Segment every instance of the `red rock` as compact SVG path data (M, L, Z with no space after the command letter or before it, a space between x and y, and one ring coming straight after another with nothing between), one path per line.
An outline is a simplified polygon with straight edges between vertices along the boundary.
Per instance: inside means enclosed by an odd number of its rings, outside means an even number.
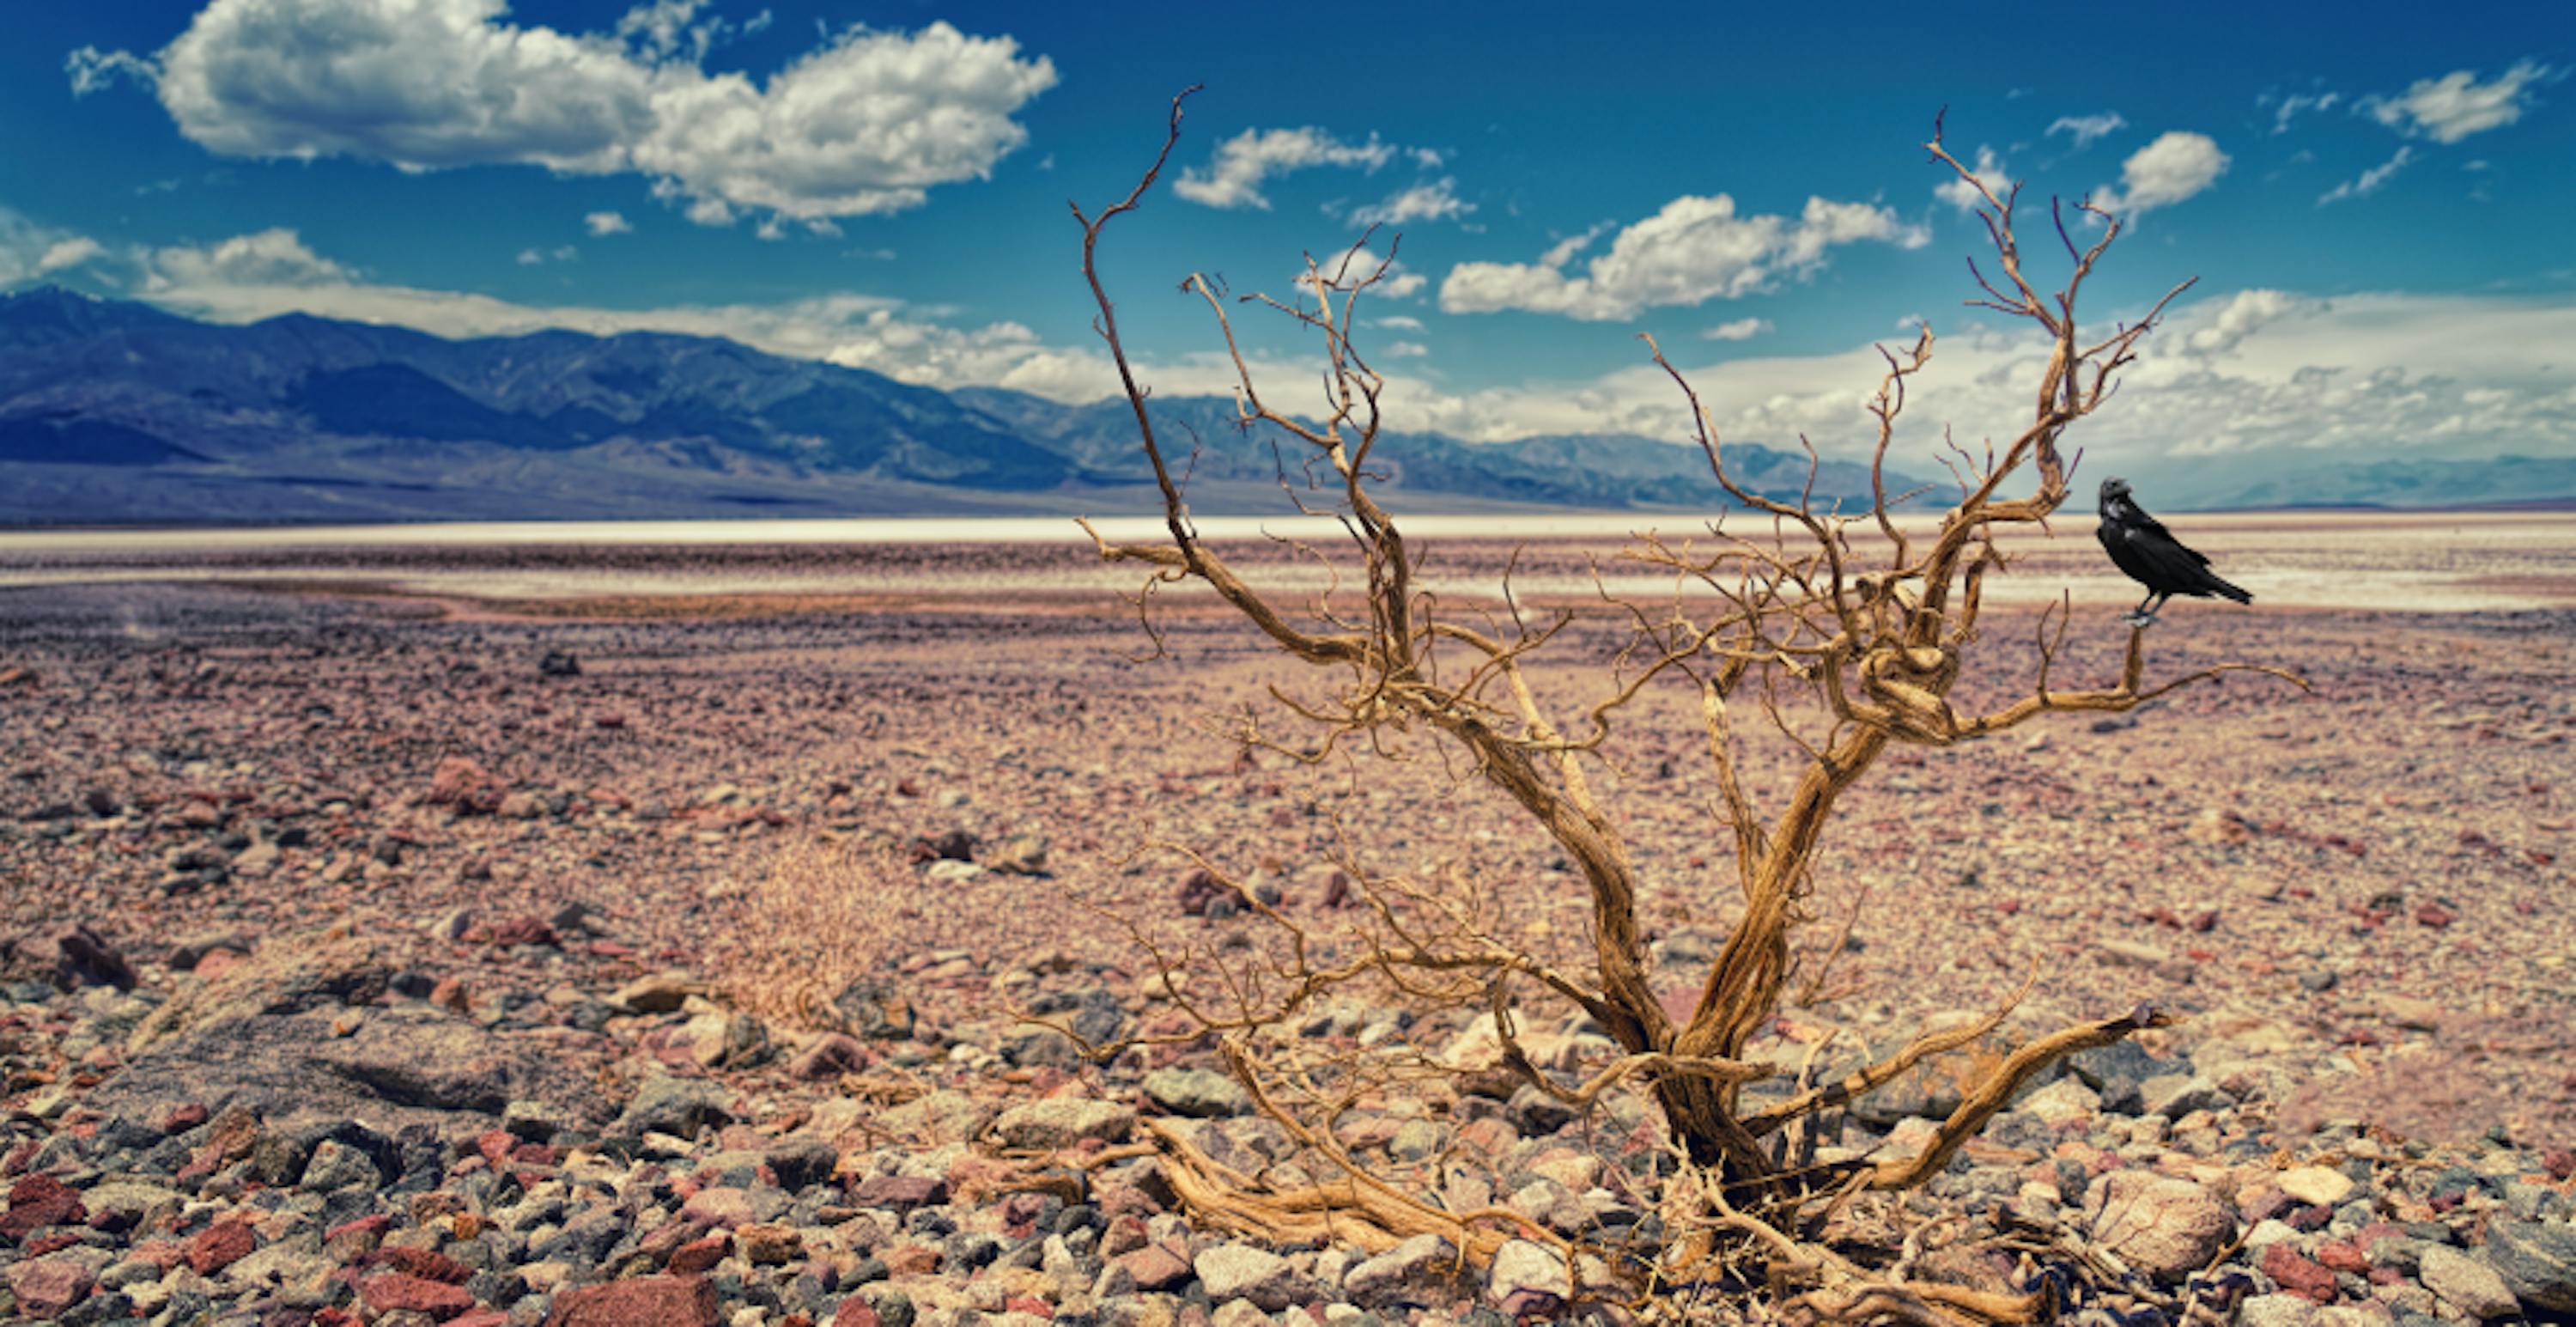
M201 1275L211 1275L254 1251L257 1245L256 1237L248 1224L234 1220L218 1222L192 1237L186 1244L186 1257L192 1269Z
M1102 1239L1101 1248L1105 1257L1113 1258L1145 1247L1149 1240L1145 1223L1134 1214L1114 1216Z
M2553 1180L2564 1181L2576 1176L2576 1149L2556 1148L2545 1151L2543 1160L2547 1171Z
M889 1250L882 1257L890 1272L896 1276L928 1275L937 1272L943 1260L943 1255L939 1249L920 1244L904 1244Z
M560 941L553 927L546 920L533 916L524 915L504 919L491 925L485 938L492 944L500 946L523 945L540 945L560 947Z
M2285 1243L2274 1243L2266 1247L2260 1261L2260 1270L2281 1286L2284 1291L2302 1296L2322 1305L2334 1303L2338 1295L2334 1272L2298 1254Z
M21 1249L21 1257L31 1259L82 1243L82 1236L72 1232L63 1232L30 1239Z
M2368 1258L2352 1244L2341 1241L2333 1241L2320 1246L2315 1255L2315 1262L2334 1271L2364 1274L2371 1268Z
M448 1327L506 1327L508 1320L507 1313L494 1309L476 1309L449 1320ZM317 1314L317 1327L320 1321Z
M1166 1246L1156 1244L1122 1255L1117 1261L1131 1274L1140 1290L1157 1291L1178 1286L1193 1275L1190 1262Z
M490 814L496 809L504 792L502 785L481 765L463 756L450 756L441 760L433 771L431 785L425 799L429 804L454 806L461 814Z
M716 1296L713 1284L701 1277L641 1276L563 1292L547 1320L548 1327L711 1327L716 1321Z
M752 1222L755 1218L750 1204L748 1190L720 1186L706 1189L688 1197L684 1203L680 1214L683 1219L699 1226L731 1228Z
M870 1305L859 1295L853 1294L843 1300L832 1320L832 1327L880 1327L880 1318Z
M5 1215L0 1215L0 1235L13 1240L24 1239L31 1231L48 1226L79 1224L87 1219L87 1213L79 1194L49 1174L34 1174L19 1180L10 1191Z
M675 1274L694 1274L706 1271L724 1258L731 1248L730 1236L720 1233L680 1245L672 1251L666 1265L667 1270Z
M457 977L449 976L441 979L433 986L429 999L430 1004L461 1014L470 1013L470 998L463 984Z
M1052 1318L1052 1308L1044 1301L1033 1297L1021 1296L1007 1299L1005 1305L1006 1311L1027 1314L1042 1318Z
M945 1202L947 1191L946 1181L936 1176L874 1176L849 1190L849 1200L857 1206L886 1209L906 1215L915 1208Z
M867 1063L867 1051L861 1043L847 1034L826 1035L794 1058L789 1065L789 1072L798 1078L815 1079L831 1078L865 1068Z
M451 1317L474 1307L474 1298L463 1286L398 1272L388 1272L366 1278L358 1283L358 1293L370 1309L379 1315L405 1310L424 1313L437 1318Z
M475 1138L474 1147L488 1162L496 1162L510 1155L517 1144L517 1137L506 1130L496 1128L484 1132Z
M165 1135L175 1135L189 1131L205 1123L209 1117L208 1109L203 1103L189 1102L172 1108L160 1121L156 1127Z
M377 1249L390 1225L390 1218L382 1214L374 1214L343 1223L326 1231L324 1243L326 1255L344 1262L351 1261Z
M94 1275L85 1265L68 1259L49 1259L17 1263L8 1270L7 1279L21 1313L33 1318L54 1318L88 1297L94 1285Z
M2415 919L2420 925L2430 928L2446 928L2457 920L2458 914L2453 910L2438 903L2425 903L2415 910Z

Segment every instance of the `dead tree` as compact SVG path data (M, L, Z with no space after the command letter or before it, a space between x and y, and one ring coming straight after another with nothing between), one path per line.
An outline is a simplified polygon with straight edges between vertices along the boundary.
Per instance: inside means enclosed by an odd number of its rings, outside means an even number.
M1999 197L1932 137L1930 158L1978 191L1995 271L1971 263L1980 306L2043 329L2053 350L2032 388L2029 422L1979 456L1953 447L1958 499L1928 534L1898 521L1882 469L1912 380L1932 362L1931 327L1887 361L1871 403L1873 503L1860 518L1820 509L1809 490L1793 500L1760 494L1729 475L1713 417L1649 337L1650 356L1670 374L1716 481L1768 530L1678 543L1643 535L1620 556L1681 579L1694 593L1651 606L1602 594L1634 638L1589 705L1551 714L1529 671L1571 618L1526 612L1504 583L1502 609L1479 613L1438 601L1416 586L1418 552L1373 492L1384 380L1356 343L1354 309L1393 259L1312 259L1294 297L1232 296L1198 273L1180 287L1204 302L1236 366L1239 424L1273 430L1310 466L1350 539L1333 596L1287 607L1246 579L1195 529L1176 467L1128 358L1096 258L1105 226L1145 198L1178 140L1186 92L1174 101L1164 149L1127 196L1095 215L1074 206L1098 319L1161 495L1169 542L1116 544L1091 531L1102 558L1151 567L1146 589L1192 581L1214 592L1292 659L1328 679L1321 696L1272 691L1305 735L1290 743L1247 715L1233 735L1308 762L1423 730L1510 799L1578 870L1589 892L1590 971L1553 967L1489 925L1474 891L1363 876L1356 952L1328 960L1312 924L1244 897L1276 943L1249 969L1195 972L1198 956L1154 949L1170 990L1266 1113L1343 1172L1308 1191L1261 1194L1220 1166L1179 1166L1191 1204L1240 1228L1377 1245L1435 1228L1479 1258L1510 1232L1553 1240L1507 1213L1447 1214L1375 1176L1341 1149L1329 1121L1391 1076L1453 1071L1425 1056L1360 1074L1348 1056L1303 1049L1274 1033L1325 994L1364 982L1403 998L1493 1010L1507 1066L1544 1091L1583 1108L1621 1086L1647 1090L1697 1186L1694 1215L1659 1256L1656 1276L1687 1279L1743 1247L1811 1290L1810 1315L1853 1316L1911 1303L1931 1320L2033 1318L2036 1302L1876 1282L1806 1241L1818 1213L1858 1193L1923 1185L2037 1072L2061 1057L2169 1021L2149 1006L2061 1029L2004 1054L1916 1155L1815 1166L1808 1146L1782 1146L1815 1118L1996 1030L2012 1002L1972 1025L1929 1034L1835 1082L1813 1082L1803 1069L1792 1094L1754 1109L1741 1089L1781 1070L1743 1058L1749 1039L1779 1012L1818 851L1839 799L1892 744L1953 746L2062 711L2126 711L2167 691L2236 670L2299 680L2274 668L2229 663L2149 685L2143 631L2131 630L2117 681L2070 689L2054 674L2071 619L2063 604L2040 615L2037 675L2020 698L1992 710L1963 710L1949 698L1978 651L1983 583L2004 561L1996 531L2043 522L2068 496L2063 434L2110 399L2118 375L2184 282L2135 322L2088 339L2078 328L2077 299L2122 225L2085 201L2051 211L2070 269L2053 296L2031 285L2015 232L2018 185ZM1635 872L1608 799L1589 772L1625 708L1652 686L1694 692L1742 911L1685 1017L1670 1015L1650 985ZM1311 416L1280 407L1256 380L1232 321L1244 305L1286 316L1321 339L1325 403ZM1559 997L1605 1028L1622 1054L1573 1082L1539 1069L1518 1041L1512 1007L1524 994ZM1777 805L1759 806L1741 771L1748 716L1797 748L1799 772ZM1800 732L1782 696L1801 696L1824 730ZM2089 246L2077 243L2067 210L2100 225Z

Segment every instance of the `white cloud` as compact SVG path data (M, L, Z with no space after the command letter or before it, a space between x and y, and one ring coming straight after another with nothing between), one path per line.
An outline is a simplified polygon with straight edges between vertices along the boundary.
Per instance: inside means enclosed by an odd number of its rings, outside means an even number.
M1348 143L1317 127L1249 129L1219 144L1207 167L1184 169L1174 185L1175 194L1186 200L1221 209L1249 207L1266 210L1270 205L1260 189L1271 175L1324 166L1356 168L1372 173L1396 157L1398 149L1379 140L1373 133L1366 143Z
M547 251L532 247L521 250L515 259L519 265L528 266L540 265L549 261L560 263L574 260L578 255L577 247L570 245L561 245Z
M1383 260L1386 264L1385 271L1368 290L1367 297L1409 301L1427 285L1427 278L1406 268L1400 260L1384 260L1367 246L1346 246L1315 253L1315 266L1323 281L1339 290L1347 290L1355 283L1376 271ZM1292 288L1309 295L1316 293L1316 286L1302 267L1291 279Z
M1702 339L1726 341L1744 341L1772 331L1774 326L1769 320L1757 317L1747 317L1723 323L1703 330L1701 334Z
M2390 178L2414 159L2413 145L2401 144L2395 154L2386 162L2365 171L2355 179L2340 183L2318 199L2318 205L2322 206L2353 197L2366 196L2378 190Z
M1600 236L1614 228L1615 222L1605 220L1574 234L1563 237L1543 253L1539 260L1540 264L1547 267L1561 267L1577 253L1587 248Z
M622 214L616 211L594 211L584 216L584 223L590 235L598 237L631 232L632 226Z
M2176 130L2164 134L2128 158L2123 165L2123 189L2114 191L2106 185L2095 202L2109 212L2133 216L2153 208L2181 202L2206 190L2224 173L2232 160L2207 135Z
M1387 344L1380 353L1387 359L1422 357L1429 355L1428 347L1418 342L1397 340Z
M971 37L942 22L908 33L848 27L759 85L738 73L710 74L697 65L720 28L687 25L702 0L661 0L630 12L615 36L508 24L504 0L211 0L182 35L148 62L123 53L76 52L68 68L77 90L92 90L118 71L146 79L185 136L218 154L253 157L356 156L416 172L488 163L530 164L569 174L641 173L655 178L657 197L691 200L692 216L709 221L751 208L805 222L919 206L931 186L982 177L1027 137L1011 116L1058 77L1047 58L1022 59L1011 37Z
M1929 241L1923 228L1903 223L1891 209L1810 197L1800 216L1739 215L1730 195L1677 197L1651 217L1620 230L1607 252L1591 260L1581 276L1563 270L1584 237L1559 243L1537 264L1471 262L1452 267L1439 292L1443 311L1466 313L1514 309L1561 314L1585 321L1628 320L1647 307L1698 304L1713 298L1734 298L1766 289L1783 279L1809 275L1822 265L1829 247L1869 239L1913 248Z
M2074 148L2079 151L2089 147L2093 142L2127 126L2128 122L2120 113L2108 111L2092 115L2059 117L2048 128L2045 133L2052 137L2062 132L2072 137Z
M1370 319L1371 325L1383 328L1419 332L1424 329L1424 325L1419 319L1402 315L1390 315Z
M85 236L77 236L56 241L47 246L34 265L34 275L44 276L85 264L105 254L104 247L95 240Z
M1990 146L1979 145L1972 173L1997 199L2004 199L2011 187L2011 182L2000 159ZM1963 212L1973 211L1984 204L1984 196L1966 179L1954 176L1934 188L1935 196Z
M542 264L545 260L544 253L532 247L522 249L515 258L518 265L529 266Z
M38 223L5 205L0 205L0 287L54 274L102 255L103 247L90 238Z
M2274 134L2286 133L2297 115L2308 112L2322 112L2332 109L2341 99L2341 94L2331 91L2313 94L2293 94L2282 97L2275 107Z
M1477 206L1456 196L1454 178L1444 177L1437 180L1418 184L1394 194L1379 203L1358 208L1351 213L1350 220L1354 225L1400 225L1417 220L1451 220L1474 212Z
M93 46L85 45L71 51L66 58L65 72L70 80L75 98L110 88L119 78L130 79L148 86L157 79L158 71L152 63L124 51L102 52Z
M2457 70L2438 79L2419 80L2397 97L2368 97L2355 108L2366 111L2381 123L2407 134L2425 136L2446 145L2473 134L2515 123L2531 105L2530 89L2558 72L2528 58L2517 63L2489 83L2478 83L2473 70Z
M2238 292L2224 301L2208 300L2191 307L2191 315L2179 331L2170 326L2160 334L2164 348L2178 347L2185 353L2206 357L2226 354L2267 324L2293 314L2313 314L2325 309L2323 304L2271 289L2251 289Z
M1009 116L1057 80L1046 57L1023 62L1013 39L968 37L942 22L910 35L852 30L792 63L759 89L739 74L685 77L655 95L653 130L632 148L635 164L699 199L808 221L897 211L922 204L931 185L987 176L996 161L1024 143L1028 132Z
M297 230L273 228L227 239L211 246L171 246L151 252L143 293L151 297L174 291L245 288L252 289L298 290L350 284L358 277L354 271L315 253L303 243Z

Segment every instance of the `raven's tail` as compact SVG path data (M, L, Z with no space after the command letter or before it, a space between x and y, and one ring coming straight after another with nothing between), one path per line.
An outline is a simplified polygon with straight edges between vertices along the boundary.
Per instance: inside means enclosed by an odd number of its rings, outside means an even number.
M2247 591L2214 575L2207 575L2210 593L2232 600L2241 604L2251 604L2253 596Z

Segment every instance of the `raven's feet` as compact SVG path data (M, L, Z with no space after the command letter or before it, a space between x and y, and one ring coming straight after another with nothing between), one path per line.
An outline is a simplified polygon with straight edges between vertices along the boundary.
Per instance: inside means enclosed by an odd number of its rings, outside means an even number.
M2155 613L2143 610L2135 609L2121 615L2120 621L2137 629L2142 629L2154 625L2158 619Z

